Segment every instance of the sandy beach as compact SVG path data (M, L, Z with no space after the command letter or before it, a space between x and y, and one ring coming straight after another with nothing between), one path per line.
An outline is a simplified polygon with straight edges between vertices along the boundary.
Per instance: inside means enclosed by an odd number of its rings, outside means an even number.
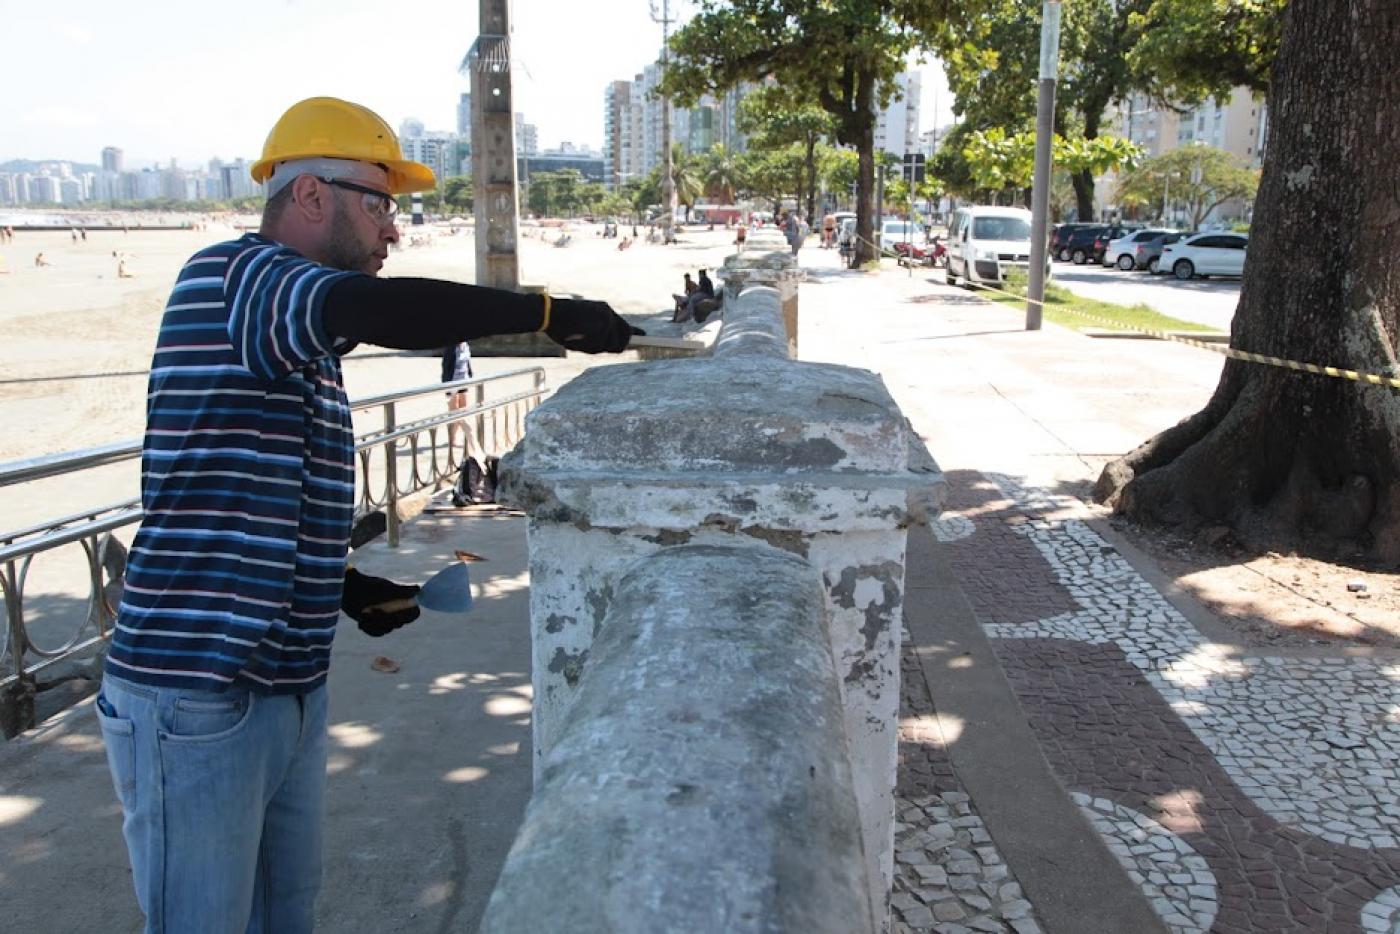
M231 226L212 226L198 231L89 230L88 239L74 243L67 232L16 232L14 243L0 246L0 257L9 273L0 276L0 335L0 463L137 438L143 429L147 370L164 303L181 264L200 247L239 235ZM556 230L522 226L522 278L526 283L607 300L622 314L663 312L684 271L719 264L732 249L725 231L687 230L683 243L668 248L642 243L619 253L616 240L598 238L598 226L577 224L569 247L552 247ZM438 277L472 283L474 274L474 239L468 231L452 236L446 228L423 228L432 243L395 250L386 266L385 275ZM438 361L365 347L346 357L346 382L351 398L438 381ZM595 361L575 354L567 360L548 361L553 385ZM523 364L516 358L478 359L480 373L500 372ZM0 507L0 529L18 518L8 502ZM133 278L117 278L118 257L119 252ZM51 265L36 269L33 258L41 251Z

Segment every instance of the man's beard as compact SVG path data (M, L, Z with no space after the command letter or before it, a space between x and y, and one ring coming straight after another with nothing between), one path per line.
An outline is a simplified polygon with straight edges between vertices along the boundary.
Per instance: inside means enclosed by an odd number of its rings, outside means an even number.
M337 217L331 225L330 238L325 248L326 265L337 269L374 274L373 259L378 244L367 246L356 240L347 218L344 223ZM335 197L336 211L360 210L358 204L347 208L341 196L341 192L337 191Z

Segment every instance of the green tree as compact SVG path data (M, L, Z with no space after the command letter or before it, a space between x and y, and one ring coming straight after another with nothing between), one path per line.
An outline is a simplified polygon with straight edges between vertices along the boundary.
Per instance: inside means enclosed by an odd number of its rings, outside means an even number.
M875 173L874 131L878 112L895 94L895 77L905 69L908 55L923 45L923 36L939 28L950 14L970 15L983 0L700 0L700 12L670 40L675 56L663 80L664 91L684 106L707 92L721 93L744 81L761 81L771 76L799 100L814 100L834 118L836 141L855 148L860 158L857 205L857 262L872 260Z
M800 144L792 144L785 148L777 150L749 150L742 154L739 159L747 193L753 197L770 202L775 213L780 209L783 198L799 191L802 184L804 170L803 153Z
M599 213L602 205L609 196L605 188L601 183L588 183L581 186L578 190L578 210L589 213Z
M717 144L701 158L700 170L705 194L723 204L734 204L742 184L740 165L734 153L721 144Z
M810 220L814 217L819 171L818 162L820 145L834 133L835 123L833 116L813 100L805 100L790 88L768 85L745 97L739 106L738 128L749 136L749 148L778 149L794 144L802 146L805 174L801 190L806 204L806 216Z
M897 176L887 177L884 189L884 211L902 214L907 210L912 199L910 185L904 178Z
M1008 189L1024 189L1030 185L1034 169L1035 139L1033 134L1021 133L1010 136L999 126L983 131L973 131L968 137L963 152L976 186L996 193Z
M578 212L582 206L581 190L583 185L583 179L581 173L574 169L566 169L551 173L554 177L553 183L556 211L571 216Z
M672 150L672 178L676 194L677 202L685 207L687 220L692 210L704 192L704 185L698 160L688 155L679 143L674 143Z
M983 131L975 131L968 135L963 154L977 187L996 193L1008 189L1025 193L1027 203L1034 170L1035 134L1027 132L1009 136L999 127ZM1135 165L1141 153L1137 146L1119 137L1082 138L1067 140L1057 135L1052 142L1054 163L1071 176L1084 171L1096 176L1111 169Z
M457 213L465 213L473 211L474 191L471 176L454 176L446 179L443 187L444 195L444 202L447 210Z
M1146 161L1123 177L1119 187L1118 200L1125 205L1165 206L1164 201L1185 206L1190 216L1190 229L1198 229L1214 208L1233 200L1252 201L1258 189L1259 173L1226 151L1203 145L1191 145L1178 148Z
M1270 128L1238 307L1231 326L1231 347L1261 354L1395 376L1400 338L1400 282L1395 263L1396 219L1400 214L1400 95L1396 93L1395 50L1400 47L1400 5L1392 0L1290 0L1284 13L1278 56L1269 89ZM1390 569L1400 563L1400 394L1392 389L1230 358L1206 407L1104 468L1095 497L1138 521L1186 527L1226 525L1247 545L1309 553L1332 560L1370 560Z
M835 193L843 203L852 200L859 173L859 155L850 149L830 147L823 147L819 161L821 177L827 190Z
M958 112L970 123L972 131L1002 128L1009 138L1033 127L1039 59L1040 5L1016 0L992 0L984 16L953 21L932 39L945 61ZM1155 0L1075 0L1064 5L1054 131L1066 140L1099 138L1108 107L1135 89L1129 56L1141 34L1142 18ZM1094 171L1082 165L1071 171L1080 218L1093 217Z
M928 165L927 172L937 178L950 194L968 200L978 200L979 190L972 166L965 155L970 135L975 131L971 123L964 121L953 126L942 140Z
M1262 93L1267 91L1279 46L1284 9L1288 0L1154 0L1146 11L1131 17L1139 38L1128 57L1135 84L1160 100L1196 104L1208 96L1225 97L1237 85Z
M1278 17L1286 0L1073 0L1064 4L1054 130L1067 141L1099 139L1109 107L1139 90L1160 101L1176 105L1195 102L1241 83L1262 91L1277 48ZM1035 110L1039 52L1040 4L1013 0L991 0L985 15L954 20L930 39L945 61L958 112L973 131L1001 127L1009 137L1032 128ZM1092 217L1096 162L1092 158L1069 163L1080 218Z

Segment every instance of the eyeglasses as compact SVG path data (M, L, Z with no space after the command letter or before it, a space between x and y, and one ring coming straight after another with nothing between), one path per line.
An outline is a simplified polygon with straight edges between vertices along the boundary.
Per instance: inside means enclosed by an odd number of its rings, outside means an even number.
M398 211L398 205L395 199L389 194L364 186L334 178L318 176L319 180L328 185L360 193L362 206L366 213L380 225L386 226L393 221Z

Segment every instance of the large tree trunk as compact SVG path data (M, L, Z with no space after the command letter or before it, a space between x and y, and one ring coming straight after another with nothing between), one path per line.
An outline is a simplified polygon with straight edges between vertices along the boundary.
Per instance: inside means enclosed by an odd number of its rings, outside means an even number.
M1071 173L1070 177L1076 201L1077 221L1090 222L1096 220L1094 206L1095 180L1091 171L1086 169L1078 172Z
M858 169L856 207L856 238L854 260L857 266L879 259L874 243L874 219L876 211L876 181L874 139L875 116L874 107L875 78L862 72L858 77L854 112L847 121L844 143L855 145L858 155Z
M1393 65L1400 45L1400 5L1393 0L1292 0L1285 14L1284 33L1269 100L1271 127L1242 292L1230 345L1244 351L1399 376L1395 351L1400 315L1400 73ZM1384 562L1400 562L1400 391L1231 359L1207 408L1104 469L1095 496L1134 518L1177 525L1228 523L1247 543L1294 547L1325 557L1352 557L1360 553Z
M804 180L804 188L806 207L806 219L812 228L820 228L815 216L816 178L817 173L815 155L816 139L809 136L806 145L805 158L806 176Z

